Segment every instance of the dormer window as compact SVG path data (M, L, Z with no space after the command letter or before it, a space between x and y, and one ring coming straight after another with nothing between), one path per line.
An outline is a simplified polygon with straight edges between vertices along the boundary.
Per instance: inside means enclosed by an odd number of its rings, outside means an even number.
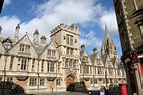
M20 44L19 52L20 51L25 52L29 52L30 50L30 45Z
M56 50L48 49L47 51L47 55L50 56L55 56Z
M100 60L101 59L97 58L97 64L100 64Z

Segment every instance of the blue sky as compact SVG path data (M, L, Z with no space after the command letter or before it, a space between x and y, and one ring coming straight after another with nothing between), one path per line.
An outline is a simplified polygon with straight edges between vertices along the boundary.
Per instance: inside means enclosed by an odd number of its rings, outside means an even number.
M0 15L0 25L3 29L1 34L5 36L10 36L11 38L14 37L15 29L16 25L20 22L20 37L22 37L27 32L31 40L33 39L33 33L36 28L37 30L38 28L40 37L44 34L47 38L47 42L51 41L50 40L50 30L51 30L55 27L61 23L63 23L69 25L73 23L77 23L79 27L80 37L80 45L85 44L87 50L90 55L92 53L92 49L96 47L98 49L99 54L102 42L105 36L104 33L104 27L106 22L108 29L108 30L111 37L113 39L116 46L119 57L119 59L122 54L121 53L121 48L116 21L115 12L114 14L113 0L4 0L4 3L2 11Z

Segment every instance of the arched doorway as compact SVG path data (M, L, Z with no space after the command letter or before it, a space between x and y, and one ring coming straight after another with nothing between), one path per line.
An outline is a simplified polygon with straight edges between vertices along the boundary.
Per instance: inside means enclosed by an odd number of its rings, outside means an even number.
M66 91L70 91L71 89L71 85L72 87L75 81L75 79L73 75L68 75L66 78Z

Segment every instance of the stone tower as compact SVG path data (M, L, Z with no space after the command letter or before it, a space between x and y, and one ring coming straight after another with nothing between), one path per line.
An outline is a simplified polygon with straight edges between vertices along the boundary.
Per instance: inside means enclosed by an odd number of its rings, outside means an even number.
M79 35L78 26L75 24L73 24L69 26L62 24L59 25L51 31L51 37L50 35L52 42L54 42L59 53L60 53L61 59L63 61L62 66L64 67L62 67L64 72L62 77L63 79L63 83L65 83L66 88L68 87L70 83L76 82L79 81L79 65L80 59L79 61L80 56L79 51Z
M109 35L107 26L105 23L105 38L102 43L101 52L101 56L108 55L109 55L110 58L117 57L117 53L115 45L113 41L112 39L111 41L110 35Z

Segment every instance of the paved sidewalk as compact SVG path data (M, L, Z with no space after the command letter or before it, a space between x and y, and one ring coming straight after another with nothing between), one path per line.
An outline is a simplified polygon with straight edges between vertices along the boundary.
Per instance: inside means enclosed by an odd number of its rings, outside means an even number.
M90 95L88 94L77 92L70 92L66 91L64 92L57 92L51 93L39 94L39 95ZM38 95L38 94L34 94L34 95Z

